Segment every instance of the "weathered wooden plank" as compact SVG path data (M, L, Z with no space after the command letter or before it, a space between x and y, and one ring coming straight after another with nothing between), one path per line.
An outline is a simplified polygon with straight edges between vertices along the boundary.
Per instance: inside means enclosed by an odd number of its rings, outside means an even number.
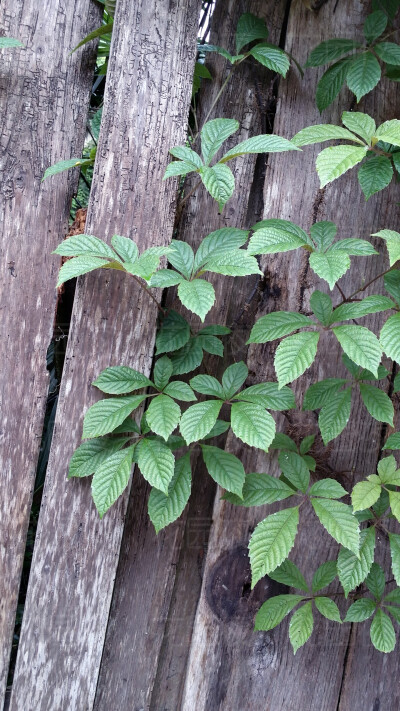
M0 249L2 268L0 303L0 358L2 375L0 388L1 432L0 466L2 481L0 505L0 707L5 688L30 508L47 394L46 351L52 336L56 297L54 286L58 264L50 254L67 230L71 198L77 184L77 172L70 172L42 185L41 179L46 168L60 159L81 155L85 134L87 109L95 56L95 47L86 48L83 55L67 56L79 39L99 24L101 13L91 0L73 0L65 13L65 3L58 0L49 4L20 0L2 0L0 12L0 34L19 38L26 48L1 51L0 88Z
M11 702L11 709L33 708L43 711L92 709L124 523L127 496L123 497L102 522L91 501L90 481L65 482L69 458L81 439L83 413L96 397L91 382L101 369L112 364L125 363L148 373L150 369L156 322L155 305L132 282L118 274L92 275L78 284L55 431L38 530ZM116 14L100 141L86 225L86 232L109 238L115 232L136 238L142 249L155 244L166 244L171 238L174 213L174 181L161 182L168 159L167 146L184 141L195 52L199 0L176 4L175 0L119 0Z
M146 507L147 487L139 481L130 500L103 659L95 703L96 711L105 711L112 704L116 687L120 690L119 702L123 708L178 709L192 625L201 581L198 572L197 558L200 547L193 543L198 527L209 529L214 489L213 483L193 457L193 490L186 523L186 516L157 537L149 521ZM254 178L255 157L236 161L235 173L238 189L220 216L216 204L201 187L186 204L178 230L179 237L194 246L211 231L227 225L243 226L246 222L249 196ZM210 116L236 116L241 122L240 132L232 138L231 145L265 130L261 103L273 100L270 75L264 68L242 65ZM233 49L237 20L243 12L249 11L266 18L273 42L279 40L284 10L283 3L256 1L250 2L224 1L217 4L213 18L212 42ZM237 299L237 289L246 294L251 290L252 280L232 280L222 278L214 281L217 294L217 305L206 318L209 323L226 322L230 302ZM225 60L218 58L212 63L213 84L206 82L200 98L199 125L204 121L229 69ZM167 616L169 620L161 654L162 662L155 681L160 647ZM199 319L185 310L184 315L191 320L195 330L199 327ZM215 357L209 364L216 373L223 365ZM179 310L179 304L172 296L167 303ZM197 182L196 178L185 187L187 194ZM173 610L169 613L172 590L174 598ZM207 519L206 501L210 505ZM177 569L178 579L173 590ZM260 218L252 214L250 220ZM233 287L236 295L232 300Z
M262 581L250 592L250 572L245 552L251 530L272 508L246 511L226 505L217 495L201 596L197 612L188 665L182 709L237 709L259 707L288 711L294 708L330 711L337 709L350 630L349 625L335 626L317 619L314 640L294 657L289 646L285 623L270 633L253 633L252 628L254 613L262 601L278 590L268 591L268 579ZM348 174L322 191L318 191L318 181L312 163L318 149L306 148L303 154L281 154L270 159L265 186L265 216L290 219L307 229L317 219L331 219L339 224L341 235L366 237L383 224L396 226L395 188L373 197L366 205L354 175ZM329 2L315 15L301 3L294 4L290 13L286 47L302 63L315 43L333 36L345 36L360 29L366 11L358 3L351 7ZM319 284L308 268L306 257L296 252L263 259L265 273L264 290L258 292L258 316L273 310L307 310L309 293ZM379 452L381 427L368 416L359 417L361 406L357 400L350 426L325 454L319 455L319 470L329 466L334 474L362 474L373 469ZM303 84L294 72L286 83L281 83L274 132L288 138L305 125L321 122L314 101L316 75L310 69ZM303 568L312 570L337 551L336 545L322 530L311 511L302 510L303 526L292 557ZM342 368L339 353L332 341L323 339L317 365L295 385L297 399L311 381L339 373ZM376 92L364 102L365 110L381 120L398 115L398 96L383 82ZM255 346L250 349L248 362L250 373L249 384L262 379L275 379L272 363L274 346ZM242 457L247 471L277 472L275 459L261 453L255 455L229 436L228 448ZM376 274L385 261L380 257L373 260L356 260L350 278L343 279L342 289L348 294L351 285ZM322 119L338 123L341 111L351 105L349 96L344 96ZM290 420L292 435L301 435L305 415L293 413ZM355 693L342 709L348 711L356 702ZM360 661L356 671L363 676L366 670ZM372 318L369 323L375 327L379 320Z

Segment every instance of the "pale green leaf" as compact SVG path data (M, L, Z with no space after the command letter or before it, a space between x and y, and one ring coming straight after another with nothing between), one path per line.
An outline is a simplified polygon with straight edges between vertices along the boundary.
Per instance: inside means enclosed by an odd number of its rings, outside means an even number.
M80 158L72 158L67 160L61 160L47 168L43 176L42 181L52 176L60 173L66 170L68 170L74 167L78 167L89 162L85 160Z
M304 493L305 493L308 487L310 478L310 473L302 457L297 453L289 451L283 451L279 454L278 461L279 465L286 479L293 485L296 490L298 489Z
M137 446L137 459L139 468L143 476L149 483L153 487L161 491L168 496L169 485L174 474L175 459L169 448L158 439L143 438Z
M0 37L0 49L16 47L24 47L23 43L19 40L14 38L8 37Z
M395 631L394 630L393 625L390 619L381 609L377 609L377 610L371 624L370 633L371 641L374 647L379 651L385 653L389 653L394 650L396 643Z
M69 467L68 478L75 477L84 477L93 474L100 465L113 454L121 449L129 440L129 438L108 438L98 438L84 442L77 448L72 456Z
M248 507L265 505L286 499L294 494L294 490L282 481L268 474L260 473L251 473L246 476L243 488L243 500L235 495L228 493L224 494L223 498L234 504Z
M111 394L124 394L153 385L152 382L143 374L127 366L113 366L103 370L97 378L92 384L104 393Z
M170 482L168 489L168 495L155 488L151 490L148 502L148 513L157 533L178 518L183 511L188 501L191 490L191 476L190 453L175 461L174 475Z
M394 408L391 400L386 393L378 388L360 382L360 391L363 402L368 411L373 418L381 422L386 422L393 426Z
M109 23L102 25L87 35L78 44L71 52L71 54L77 50L77 49L86 44L92 40L107 34L111 33L113 29L113 21L109 22Z
M202 167L203 164L201 159L196 152L186 146L176 146L169 150L170 154L176 158L187 163L188 165L192 165L192 170L196 171L197 170Z
M302 327L313 326L316 324L311 319L299 313L282 311L276 311L263 316L257 320L251 331L248 343L264 343L285 336Z
M340 176L363 160L367 151L367 147L362 147L347 145L340 145L326 148L318 154L316 161L316 166L320 181L320 187L322 188Z
M379 498L381 491L381 483L379 477L375 475L369 475L366 480L357 483L354 487L351 495L353 511L361 511L371 507Z
M351 388L348 388L343 391L337 392L331 395L327 400L320 412L318 422L320 429L322 438L325 446L332 440L339 436L347 424L351 413Z
M393 301L387 297L379 295L371 295L359 301L351 302L342 304L333 311L331 323L359 318L369 314L381 312L396 307Z
M378 128L375 135L379 140L393 145L400 146L400 119L392 119L381 124Z
M223 403L221 400L213 400L196 404L188 408L181 417L180 428L181 433L185 440L187 445L194 441L204 438L210 431L215 424Z
M389 449L395 450L400 449L400 432L395 432L388 437L383 448L384 450Z
M307 127L301 130L292 138L292 142L299 147L336 139L344 139L352 141L356 143L362 144L362 141L355 135L347 129L331 124L319 124Z
M183 305L188 309L199 316L203 322L205 317L213 305L215 300L215 293L213 285L209 282L202 279L195 279L192 281L182 281L178 287L178 296Z
M202 270L229 276L247 276L253 274L262 274L259 268L257 260L252 256L251 256L244 250L229 250L218 256L212 256L210 260L205 263Z
M379 81L381 76L381 68L376 58L371 52L367 51L356 55L352 60L347 71L346 82L348 87L356 96L358 103L361 98L375 87Z
M337 38L323 41L312 50L305 65L307 67L315 67L320 66L337 59L361 46L360 43L350 39Z
M239 123L237 120L231 119L216 118L206 123L201 132L201 145L203 158L206 165L208 165L210 161L220 148L224 142L228 138L239 129Z
M163 394L152 399L146 413L146 420L152 431L164 438L167 441L169 437L178 425L180 420L181 412L179 405L172 400L169 396Z
M268 409L280 411L291 409L296 406L294 394L290 388L286 387L279 389L278 384L273 382L264 382L249 387L234 396L234 399L242 400L260 405Z
M208 472L217 484L223 488L241 498L245 477L245 472L241 461L234 455L224 450L217 447L206 445L201 445L202 454Z
M396 261L400 259L400 233L393 230L383 229L372 235L373 236L379 237L385 240L389 255L389 261L390 267L394 265Z
M173 381L168 384L164 389L164 394L169 396L175 399L185 402L196 401L196 396L191 387L186 383L182 381Z
M222 378L222 385L227 399L231 398L241 387L247 378L248 374L248 369L244 362L241 361L230 366L224 371Z
M147 395L137 395L127 397L111 398L99 401L89 408L84 417L83 430L83 439L101 436L111 432L127 418L131 413L135 409L146 399Z
M231 426L233 433L246 444L252 447L256 447L267 452L275 434L276 425L274 420L270 414L262 407L253 403L237 402L232 405L231 412Z
M394 269L384 275L384 284L385 288L391 295L395 299L396 303L400 305L400 270Z
M113 235L111 241L112 245L124 262L133 263L138 257L138 248L135 242L131 239L123 236L117 235Z
M400 534L389 533L389 537L391 556L392 569L393 575L397 584L400 585Z
M201 374L194 377L190 380L190 384L193 389L200 393L211 396L216 397L220 399L224 399L225 395L224 390L222 386L217 379L209 375L205 375Z
M387 187L391 181L393 176L393 169L390 160L385 156L376 155L367 160L359 169L358 174L358 180L367 201L371 196Z
M276 569L287 557L294 544L299 520L299 507L294 507L279 511L267 517L257 525L251 537L249 544L249 550L252 575L252 589L263 576Z
M272 596L264 603L258 611L255 620L255 631L267 631L277 626L293 609L303 598L303 595L287 594Z
M155 363L153 376L156 387L161 390L166 386L172 376L173 370L172 362L168 356L163 356L157 359Z
M289 628L289 638L295 655L300 647L304 645L312 634L314 621L313 622L312 603L310 602L306 602L294 612L290 621Z
M109 263L98 257L82 256L78 256L65 262L60 269L57 283L57 287L59 287L65 282L71 279L87 273L96 269L102 268Z
M331 561L327 561L317 568L314 574L312 581L312 592L315 593L328 586L335 578L337 574L337 565L336 561L332 560Z
M263 20L250 13L244 13L238 20L236 31L236 51L238 55L244 46L255 40L268 38L268 30Z
M299 150L291 141L273 134L262 134L248 139L239 144L226 153L220 161L222 163L244 154L282 152L294 150Z
M235 188L235 182L234 177L229 167L218 163L215 166L203 168L200 173L200 176L204 185L210 194L218 203L220 211L232 195Z
M190 279L194 263L194 255L193 250L188 243L177 240L171 240L171 249L168 255L168 260L172 266L180 272L186 279Z
M390 507L392 512L396 519L400 522L400 492L396 491L389 491L389 497Z
M313 241L317 246L319 251L325 251L333 242L337 232L337 228L334 222L327 221L321 221L317 222L311 226L310 231L311 237Z
M129 447L113 454L100 464L96 470L92 482L92 494L95 505L101 518L127 487L131 471L134 447Z
M312 505L321 523L331 536L339 543L346 547L358 556L359 554L359 525L355 516L353 515L351 507L335 500L312 498Z
M349 112L345 111L342 115L342 123L351 131L361 136L365 140L368 145L370 145L372 136L375 134L376 126L374 119L367 114L360 112Z
M349 238L340 240L332 245L331 250L334 251L338 250L343 251L350 255L359 256L370 256L378 253L374 248L372 244L365 240L358 238Z
M350 267L351 262L347 253L338 251L329 251L325 253L314 252L310 255L309 260L310 266L314 272L328 283L331 290L333 289L336 283L347 271Z
M304 592L308 592L308 586L303 575L297 566L293 562L287 559L273 571L269 573L269 577L273 580L289 587L295 588Z
M316 496L324 498L335 499L339 499L346 495L347 495L347 491L342 487L340 483L335 480L331 478L326 478L318 481L313 484L309 492L310 496Z
M320 409L330 402L332 396L346 383L346 379L331 378L315 383L309 387L304 396L303 405L303 410L311 410Z
M264 220L253 227L255 231L249 242L248 249L249 254L255 255L260 254L271 254L281 252L285 252L309 245L310 241L306 233L298 226L286 220L280 219Z
M157 288L168 288L176 285L182 282L184 277L176 271L168 269L161 269L154 274L153 275L149 283L149 286Z
M341 619L339 610L335 602L331 598L325 597L316 597L314 600L316 607L320 613L322 615L329 620L341 623Z
M377 377L378 368L382 355L382 349L376 336L365 327L353 325L343 325L332 329L347 356L355 363L361 367L371 371Z
M398 363L400 363L400 314L398 313L388 318L380 333L380 342L383 349L387 356Z
M192 163L188 163L185 161L175 160L177 161L173 161L167 165L163 178L163 180L172 177L184 176L193 171L194 169Z
M319 339L319 332L302 332L286 338L281 342L276 351L274 363L278 379L279 385L281 387L294 380L304 373L307 368L311 366L315 358Z
M206 236L202 241L196 252L194 263L194 272L196 272L208 261L212 258L217 258L223 255L227 252L231 252L240 248L247 240L249 232L241 229L226 227L215 231Z
M400 470L397 470L396 458L392 455L379 460L378 464L377 469L379 477L382 483L387 484L393 484L397 485L400 484Z
M69 237L59 244L53 253L63 256L69 256L73 257L82 256L103 257L114 260L116 256L115 252L103 241L92 235L81 234Z
M285 77L289 68L290 64L288 55L285 52L274 45L266 43L259 43L248 52L254 59L269 69Z

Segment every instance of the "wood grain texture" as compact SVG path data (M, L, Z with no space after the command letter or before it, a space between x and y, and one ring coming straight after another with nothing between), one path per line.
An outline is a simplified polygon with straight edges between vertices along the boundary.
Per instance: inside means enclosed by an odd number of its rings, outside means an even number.
M193 457L193 490L188 511L179 520L157 536L149 521L145 503L149 489L142 480L138 480L129 505L95 705L96 711L106 711L113 702L115 688L119 688L121 708L178 709L179 705L191 632L201 581L197 560L200 550L195 540L203 541L209 527L215 487L199 462ZM201 186L187 203L178 226L178 237L195 247L210 231L226 226L246 226L247 219L256 220L254 212L247 218L249 197L254 177L255 157L251 156L233 163L237 187L234 196L220 215L216 204ZM267 101L271 94L271 75L267 71L252 64L240 68L210 117L238 117L241 129L231 138L229 146L263 131L263 112L258 100L257 91L264 94L262 101ZM251 3L224 1L217 4L213 20L212 41L233 50L235 29L239 16L247 10L266 18L271 29L272 42L279 39L283 18L283 3L255 1ZM206 323L226 323L233 294L242 303L254 284L251 279L233 280L221 277L213 281L217 294L216 305L207 316ZM200 98L199 125L204 121L229 69L225 60L218 57L210 65L215 80L211 83L205 82ZM167 303L183 313L196 331L200 327L199 319L181 307L170 289ZM208 365L215 372L222 369L221 359L208 360ZM184 187L187 194L198 181L197 176ZM161 651L160 667L157 671L160 649L167 619L168 623ZM171 594L174 602L170 611Z
M46 351L52 337L56 300L55 282L58 265L51 253L68 229L68 217L72 195L77 186L78 171L70 171L42 184L41 179L46 168L57 161L81 155L84 140L89 96L95 57L95 46L87 47L82 55L69 57L69 52L82 36L94 29L100 21L100 10L89 0L73 0L66 14L64 2L34 3L27 0L2 0L0 11L0 34L19 38L26 48L1 50L0 87L0 243L1 267L0 294L0 351L1 373L0 398L0 467L2 481L0 507L0 707L5 688L23 558L48 388L48 374L46 370Z
M13 711L29 708L44 711L79 711L92 709L121 541L128 495L124 496L104 519L100 520L92 502L89 481L65 482L69 459L81 439L83 413L98 396L90 383L104 367L121 363L150 373L156 321L155 305L129 279L121 275L96 273L78 282L58 411L33 560L11 702ZM199 2L195 0L178 4L173 0L119 0L116 14L101 132L85 231L109 240L114 232L137 239L141 250L151 245L163 245L170 240L173 226L175 181L161 182L168 159L168 145L183 142L185 135L195 54Z
M286 622L269 633L253 633L251 624L260 601L277 591L265 591L269 579L261 581L251 593L249 587L250 571L243 561L242 588L236 580L237 558L247 546L249 537L256 524L275 509L271 507L247 511L224 504L217 495L202 588L191 645L182 710L220 709L237 711L261 706L268 710L310 709L314 711L335 711L338 706L351 625L335 626L317 617L313 639L294 657L289 645ZM365 202L354 174L349 173L320 192L313 163L319 147L306 147L302 153L276 155L269 159L264 192L265 205L264 216L290 219L308 230L314 220L330 219L338 223L340 237L360 236L364 238L384 225L398 227L396 204L398 190L395 186ZM379 454L382 427L365 413L358 400L354 402L351 424L330 447L319 455L319 474L338 476L348 487L354 478L373 471ZM309 269L306 255L294 252L262 259L265 280L257 295L257 317L274 310L308 311L308 298L315 287L328 291ZM302 64L311 48L324 39L361 31L365 10L362 5L328 2L315 15L299 2L292 5L289 20L286 47ZM314 101L317 72L309 69L303 83L294 71L280 87L274 133L290 138L304 126L321 122ZM291 558L305 570L314 570L320 563L336 554L337 544L322 530L312 511L301 509L302 529ZM294 387L299 405L306 387L313 381L338 374L342 369L340 351L329 334L325 334L315 366L296 382ZM398 116L398 97L389 84L383 82L360 106L380 121ZM272 363L276 344L251 347L248 359L250 375L248 383L276 379ZM340 282L345 294L380 271L388 258L381 256L373 260L354 259L351 273ZM227 447L241 457L247 471L278 472L274 457L252 452L230 436ZM361 688L366 669L360 660L347 677L354 689L341 711L357 708L356 688ZM304 413L291 412L289 422L279 418L279 429L288 431L298 439L304 433ZM325 111L321 121L339 123L341 110L351 108L351 96L345 92L330 110ZM373 317L362 322L375 330L381 319ZM370 688L380 688L378 671ZM335 304L341 300L337 291L333 295ZM317 432L315 421L310 417L311 428ZM224 590L224 597L215 593L219 588ZM376 674L371 667L367 674ZM354 673L360 674L356 683Z

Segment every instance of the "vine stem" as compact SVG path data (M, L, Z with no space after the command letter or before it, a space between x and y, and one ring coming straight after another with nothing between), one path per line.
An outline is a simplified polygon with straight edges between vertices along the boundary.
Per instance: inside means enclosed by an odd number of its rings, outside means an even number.
M147 293L149 297L153 300L157 307L160 312L164 315L168 312L161 306L161 305L157 300L148 287L144 284L140 280L136 275L130 274L129 272L125 272L128 273L135 280L145 293Z
M364 291L372 284L376 281L390 272L396 267L397 262L396 264L392 266L388 269L382 272L368 282L363 286L358 289L349 296L345 298L343 291L339 288L337 284L336 284L343 298L342 302L339 303L335 308L341 305L350 301L354 297L358 294Z

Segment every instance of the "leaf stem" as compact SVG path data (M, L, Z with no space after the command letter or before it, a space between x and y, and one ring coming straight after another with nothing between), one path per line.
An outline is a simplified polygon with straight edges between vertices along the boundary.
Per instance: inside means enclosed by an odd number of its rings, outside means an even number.
M142 289L144 291L148 294L149 297L153 300L157 307L160 312L164 315L167 313L166 311L157 300L155 296L153 295L151 291L137 276L130 273L131 272L125 272L128 274L135 280Z

